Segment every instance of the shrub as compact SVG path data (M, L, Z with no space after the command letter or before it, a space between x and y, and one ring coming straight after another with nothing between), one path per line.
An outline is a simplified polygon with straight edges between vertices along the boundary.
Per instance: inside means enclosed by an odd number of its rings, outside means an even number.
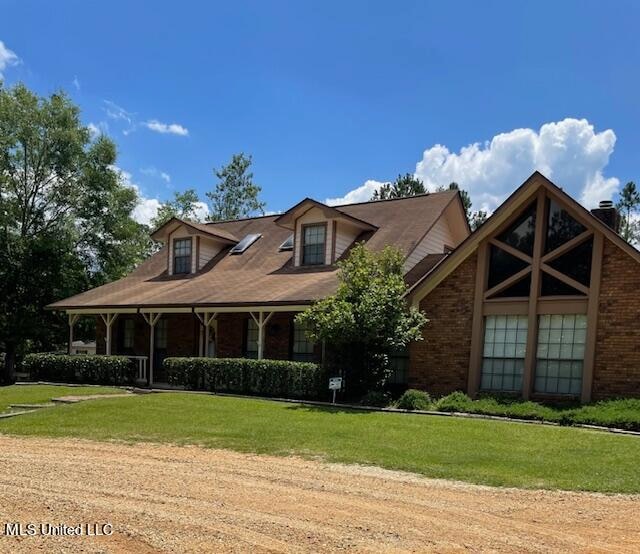
M469 396L460 391L456 391L448 395L439 399L436 403L436 408L438 411L449 412L468 412L473 402Z
M572 423L577 424L585 424L612 427L636 431L640 431L640 399L617 399L615 400L602 401L589 405L585 405L569 411L568 416Z
M391 401L391 397L390 393L383 391L368 391L362 398L360 403L365 406L382 407L386 407L390 405Z
M324 373L317 364L282 360L261 360L238 358L167 358L164 363L169 383L191 389L209 390L213 392L221 392L289 398L319 398L325 391Z
M431 397L426 392L413 389L409 389L398 399L396 406L398 408L408 410L426 410L430 409L432 402Z
M23 369L29 372L33 379L59 382L117 385L134 384L136 373L135 365L126 357L120 356L86 355L65 355L44 353L26 355L22 363Z

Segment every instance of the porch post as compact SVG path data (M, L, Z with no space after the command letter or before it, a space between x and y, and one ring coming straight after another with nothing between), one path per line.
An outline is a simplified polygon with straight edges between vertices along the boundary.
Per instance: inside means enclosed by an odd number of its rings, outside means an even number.
M72 352L73 334L74 326L79 316L78 314L68 314L69 333L68 346L68 354L70 355Z
M257 318L254 313L250 312L251 317L253 318L256 323L258 327L258 336L257 353L258 359L263 359L264 349L264 329L269 320L272 316L274 312L269 312L267 316L264 316L264 312L260 311Z
M148 385L152 386L153 382L154 360L154 351L155 331L155 327L158 321L162 314L150 312L151 313L142 313L145 320L148 323L150 330L149 364L148 381Z
M111 355L112 348L112 326L116 319L117 319L118 313L109 313L107 314L100 314L103 321L106 327L106 346L105 351L106 355Z

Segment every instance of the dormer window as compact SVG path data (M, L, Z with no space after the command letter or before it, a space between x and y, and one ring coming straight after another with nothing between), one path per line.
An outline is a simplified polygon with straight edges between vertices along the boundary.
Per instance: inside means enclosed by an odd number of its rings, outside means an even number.
M320 265L325 263L326 243L326 223L320 224L303 225L302 265Z
M173 274L187 274L191 273L192 245L192 238L185 238L183 239L175 239L173 246L174 257L173 258Z

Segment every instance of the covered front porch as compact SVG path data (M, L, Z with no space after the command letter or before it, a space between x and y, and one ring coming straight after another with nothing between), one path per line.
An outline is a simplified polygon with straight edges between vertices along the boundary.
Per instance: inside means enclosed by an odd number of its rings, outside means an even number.
M73 343L75 326L79 317L92 317L96 319L96 353L104 355L123 355L132 359L138 366L137 383L150 386L167 383L162 361L168 357L236 357L280 359L321 362L322 358L321 345L310 342L303 328L294 322L295 314L308 308L304 305L283 305L279 306L174 307L133 307L92 309L86 308L66 310L69 326L69 346Z

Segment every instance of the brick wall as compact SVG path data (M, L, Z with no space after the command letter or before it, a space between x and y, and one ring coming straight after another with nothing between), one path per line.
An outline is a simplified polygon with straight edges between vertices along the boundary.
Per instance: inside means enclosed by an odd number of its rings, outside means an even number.
M610 241L605 238L601 282L594 377L592 392L593 399L621 396L640 396L640 265Z
M471 340L474 291L477 257L474 253L420 302L420 309L426 313L430 321L423 331L424 340L410 345L410 362L408 376L409 386L439 395L447 394L456 390L466 391L467 387Z
M112 353L148 356L149 342L149 327L141 314L120 314L114 324ZM191 314L166 314L161 317L168 321L167 356L198 356L199 325L197 319ZM218 314L217 357L242 357L246 322L250 315L246 313ZM274 313L267 324L265 340L265 358L274 359L290 359L291 352L292 329L294 313ZM119 331L125 319L133 319L135 323L135 331L134 348L124 351L120 348ZM97 354L105 354L105 345L106 329L102 319L98 316L96 326ZM317 362L321 357L321 348L319 344L316 350Z

